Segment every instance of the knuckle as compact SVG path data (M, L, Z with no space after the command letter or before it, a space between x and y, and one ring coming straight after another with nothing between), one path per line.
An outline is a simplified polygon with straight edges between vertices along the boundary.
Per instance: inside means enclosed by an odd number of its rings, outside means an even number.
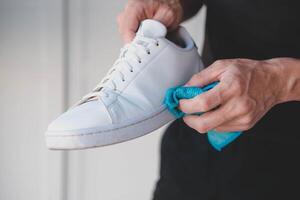
M194 101L190 100L184 99L186 100L180 100L179 103L179 108L182 112L187 113L194 113L198 111L195 111L195 107L193 102Z
M248 114L249 110L248 107L242 105L240 108L240 113L241 115L245 115Z
M171 8L168 4L164 3L163 2L160 6L161 9L167 11L171 10Z
M246 107L242 105L240 106L239 107L238 112L240 115L244 115L248 114L249 110L248 107Z
M244 89L244 82L242 78L239 74L235 74L234 81L234 82L233 86L232 86L235 92L239 95L241 95L243 93Z
M173 10L169 9L167 12L167 15L169 19L173 19L175 16L175 12L174 14Z
M224 64L224 60L216 60L213 64L213 65L220 66Z
M188 108L187 110L188 104L187 106L186 100L180 100L179 103L179 108L182 110L180 111L187 112Z
M218 59L220 60L216 60L213 64L213 65L220 66L227 66L231 64L231 60L229 59Z
M233 59L231 63L231 68L233 71L238 72L240 71L240 67L241 63L238 59Z
M241 129L242 131L246 131L252 128L253 126L253 124L246 124L248 125L243 125Z
M248 59L240 58L235 58L237 59L233 59L235 64L239 66L239 65L243 65L243 64L247 63Z
M209 110L210 108L210 101L208 99L204 98L199 98L198 96L197 101L197 103L199 108L199 112L200 111L204 112Z
M254 102L248 99L242 102L244 103L241 103L240 110L241 114L245 115L250 113L252 110L254 106L253 103Z
M208 126L204 123L198 122L195 128L199 133L206 133L208 129Z
M245 108L246 106L248 110L251 111L255 106L255 101L251 99L247 98L245 102Z
M252 124L252 117L249 115L248 115L244 117L242 121L242 124L246 126L248 126Z

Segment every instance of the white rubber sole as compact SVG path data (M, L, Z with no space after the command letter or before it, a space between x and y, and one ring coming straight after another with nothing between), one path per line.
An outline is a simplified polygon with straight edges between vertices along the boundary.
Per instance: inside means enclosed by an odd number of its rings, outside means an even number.
M165 109L150 117L123 127L113 128L105 130L92 131L83 133L77 131L73 133L69 131L65 132L46 132L46 144L49 149L66 150L84 149L89 148L104 146L118 143L130 140L147 134L176 119L170 114L168 110Z

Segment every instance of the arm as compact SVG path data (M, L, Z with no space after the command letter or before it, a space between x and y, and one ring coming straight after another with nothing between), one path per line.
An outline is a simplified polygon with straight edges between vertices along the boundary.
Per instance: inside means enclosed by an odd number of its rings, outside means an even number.
M202 86L215 81L221 81L218 85L209 91L189 100L180 100L180 108L184 113L207 112L200 116L187 116L183 119L189 126L197 130L198 132L203 133L213 129L219 132L244 131L252 127L274 106L281 103L291 101L300 101L300 59L286 58L275 58L273 59L260 61L247 59L230 59L217 61L210 66L194 76L187 84L189 86Z
M157 20L161 22L170 30L176 29L181 22L190 18L196 14L200 9L202 5L202 1L200 0L146 0L129 0L123 11L119 14L117 18L119 29L125 43L130 42L134 37L137 29L141 21L145 19L153 19Z
M278 65L279 71L280 74L277 75L281 77L282 81L281 85L282 85L281 93L280 98L278 103L286 102L291 101L300 101L300 59L284 58L278 58L276 59L272 59L272 61Z

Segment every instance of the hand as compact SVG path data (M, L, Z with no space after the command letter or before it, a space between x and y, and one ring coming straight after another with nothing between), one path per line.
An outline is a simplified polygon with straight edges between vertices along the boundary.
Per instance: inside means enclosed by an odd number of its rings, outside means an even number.
M179 0L153 0L149 1L145 0L129 0L124 10L118 15L117 20L120 32L124 42L129 43L135 37L135 33L141 21L145 19L154 19L159 21L165 25L170 31L176 28L182 20L183 10Z
M283 89L284 83L286 78L282 72L282 68L277 59L263 61L259 61L246 59L230 59L226 60L221 60L217 61L210 66L199 73L193 76L186 86L203 86L215 81L220 81L220 83L212 89L205 93L199 95L191 100L180 100L179 109L186 113L207 112L199 116L190 115L183 118L187 125L201 133L205 133L210 130L215 130L219 132L245 131L253 127L258 120L261 119L270 108L282 101Z

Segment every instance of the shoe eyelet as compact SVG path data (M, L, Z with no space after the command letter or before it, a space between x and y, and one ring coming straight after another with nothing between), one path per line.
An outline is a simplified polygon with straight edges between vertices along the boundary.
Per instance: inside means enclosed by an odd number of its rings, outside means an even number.
M157 48L159 46L159 42L157 42L156 44Z
M138 63L142 63L141 59L140 61L139 59Z
M150 55L152 53L149 51L147 51L147 54Z
M130 71L131 72L133 72L132 68Z
M123 80L122 78L122 82L125 82L124 78Z

